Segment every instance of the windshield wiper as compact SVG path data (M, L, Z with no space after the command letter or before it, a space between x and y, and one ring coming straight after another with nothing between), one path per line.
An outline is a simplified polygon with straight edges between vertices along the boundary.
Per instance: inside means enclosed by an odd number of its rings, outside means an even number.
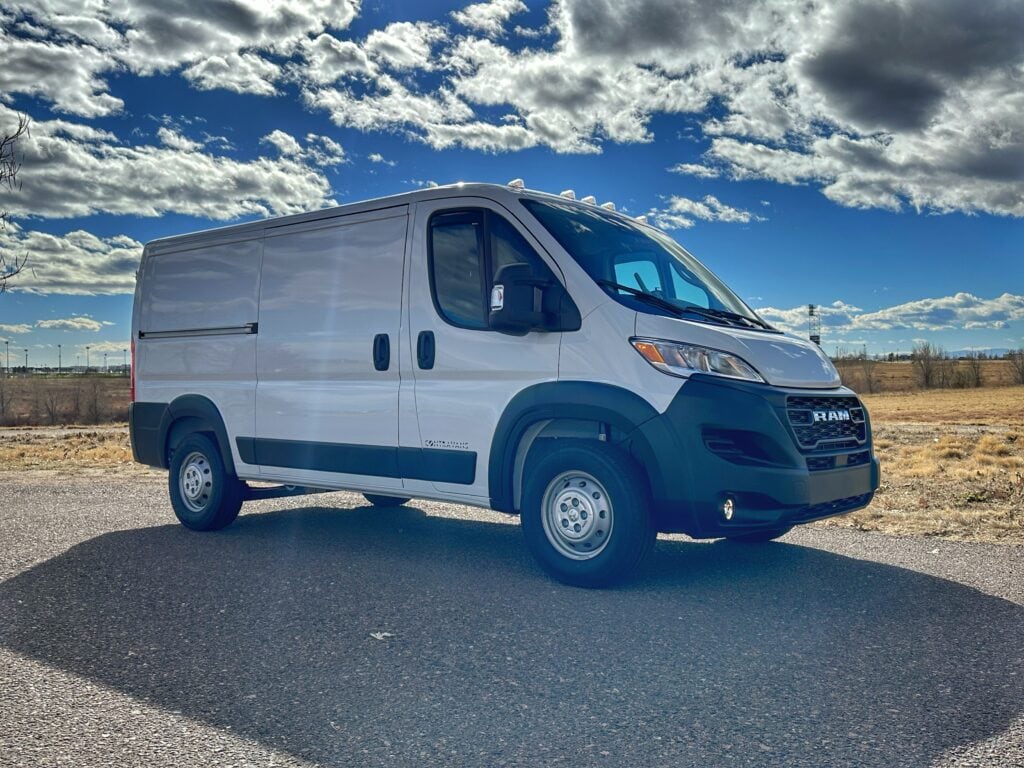
M780 331L759 318L749 316L725 310L699 307L694 307L695 310L703 314L707 314L712 316L745 321L748 325L753 324L766 330L774 332Z
M624 291L632 295L641 300L680 315L689 309L675 304L654 294L629 286L618 283L610 280L599 279L595 281L602 286L619 290Z
M679 305L649 292L609 280L599 279L597 283L603 286L624 291L641 300L669 311L677 315L693 314L725 324L730 324L742 327L752 327L753 322L768 330L775 330L762 321L739 314L722 310L709 309L695 305Z

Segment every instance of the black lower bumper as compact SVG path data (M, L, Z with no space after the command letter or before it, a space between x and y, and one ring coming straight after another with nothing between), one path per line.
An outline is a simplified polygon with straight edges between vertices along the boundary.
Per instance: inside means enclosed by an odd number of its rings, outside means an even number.
M879 484L879 464L872 451L870 428L865 415L864 438L830 448L802 452L787 417L787 396L806 396L809 390L790 390L704 376L691 376L665 412L639 427L627 444L648 471L659 530L683 532L696 537L709 538L788 526L847 512L867 506ZM851 391L841 388L819 394L852 397ZM732 517L727 520L722 507L727 500L732 500Z

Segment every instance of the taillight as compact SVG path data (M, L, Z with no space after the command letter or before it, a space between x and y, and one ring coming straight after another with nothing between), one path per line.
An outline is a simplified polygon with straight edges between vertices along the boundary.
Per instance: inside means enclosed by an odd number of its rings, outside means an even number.
M135 346L134 339L132 339L130 345L131 356L130 379L130 401L134 403L135 399Z

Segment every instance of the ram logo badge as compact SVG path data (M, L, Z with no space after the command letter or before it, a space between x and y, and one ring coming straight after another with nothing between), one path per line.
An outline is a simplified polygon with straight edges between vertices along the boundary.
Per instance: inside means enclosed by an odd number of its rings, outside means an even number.
M838 410L817 410L813 411L813 423L824 422L846 422L852 420L849 410L844 409Z

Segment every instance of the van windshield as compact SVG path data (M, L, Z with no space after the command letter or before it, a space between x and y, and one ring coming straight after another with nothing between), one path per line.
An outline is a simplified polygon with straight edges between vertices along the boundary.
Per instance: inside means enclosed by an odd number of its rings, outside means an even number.
M590 206L526 198L521 201L559 243L591 277L617 300L633 309L684 316L689 319L717 324L774 330L702 264L664 233Z

